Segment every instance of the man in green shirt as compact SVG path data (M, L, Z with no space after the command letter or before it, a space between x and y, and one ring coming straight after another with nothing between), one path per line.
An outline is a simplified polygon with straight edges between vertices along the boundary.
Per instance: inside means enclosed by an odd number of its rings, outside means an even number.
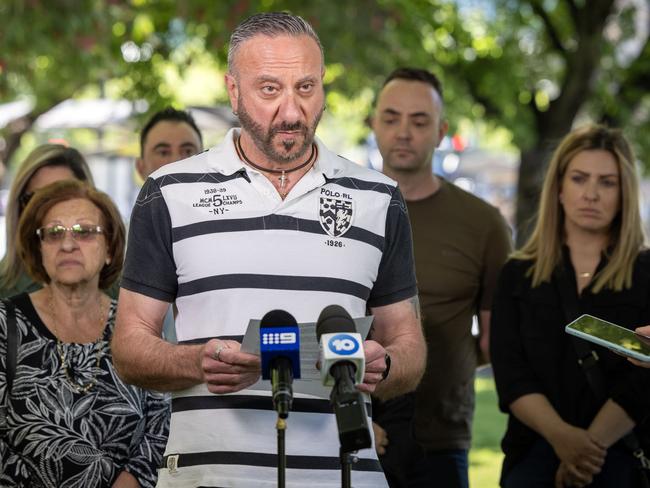
M380 457L392 488L423 486L468 487L468 465L467 456L471 441L471 427L474 405L474 375L479 350L489 359L488 342L491 301L499 271L511 249L509 228L496 208L434 174L432 170L433 154L447 132L448 125L443 115L442 85L435 75L421 69L401 68L389 75L378 96L372 125L383 160L383 172L398 182L407 204L412 227L416 270L424 331L428 346L428 359L424 378L414 394L389 402L376 402L374 413L379 449L386 452ZM480 326L479 347L472 333L472 321L477 314Z

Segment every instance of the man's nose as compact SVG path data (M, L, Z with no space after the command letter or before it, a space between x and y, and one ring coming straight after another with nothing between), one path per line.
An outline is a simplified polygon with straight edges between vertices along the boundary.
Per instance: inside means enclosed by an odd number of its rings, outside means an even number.
M302 110L299 99L297 98L295 94L287 93L285 97L282 100L278 112L281 120L288 122L295 122L301 120L302 114Z
M407 140L411 138L411 129L410 124L406 121L400 121L397 128L397 137L401 139L405 139Z

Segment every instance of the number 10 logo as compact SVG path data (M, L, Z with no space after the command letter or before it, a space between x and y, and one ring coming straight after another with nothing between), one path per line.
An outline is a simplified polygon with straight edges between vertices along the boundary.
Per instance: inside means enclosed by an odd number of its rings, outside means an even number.
M337 334L331 338L328 342L328 346L331 351L337 354L344 355L351 355L355 353L359 350L359 344L357 339L353 336L346 334Z

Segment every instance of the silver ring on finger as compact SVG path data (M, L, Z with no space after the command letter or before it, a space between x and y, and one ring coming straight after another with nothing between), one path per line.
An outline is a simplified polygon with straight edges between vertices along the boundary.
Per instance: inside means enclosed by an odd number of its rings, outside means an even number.
M214 352L213 354L213 358L218 361L222 361L220 359L220 354L223 350L227 348L227 346L222 343L219 343L216 347Z

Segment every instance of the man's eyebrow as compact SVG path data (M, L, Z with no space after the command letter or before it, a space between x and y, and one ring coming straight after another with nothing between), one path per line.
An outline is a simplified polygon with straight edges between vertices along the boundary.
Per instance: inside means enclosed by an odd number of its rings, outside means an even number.
M152 148L153 150L160 149L169 148L171 145L169 143L165 142L159 142Z
M314 83L318 81L318 78L312 75L308 75L300 79L296 82L296 86L297 85L307 82L314 82Z
M391 108L387 108L382 111L383 114L392 115L401 115L401 112Z
M408 113L407 116L410 117L430 117L430 113L424 112L419 111L419 112ZM382 111L383 114L390 115L402 115L402 112L400 112L392 108L387 108Z
M276 77L275 77L268 75L261 75L257 77L256 76L255 81L258 83L269 82L276 83L280 83L280 80Z

